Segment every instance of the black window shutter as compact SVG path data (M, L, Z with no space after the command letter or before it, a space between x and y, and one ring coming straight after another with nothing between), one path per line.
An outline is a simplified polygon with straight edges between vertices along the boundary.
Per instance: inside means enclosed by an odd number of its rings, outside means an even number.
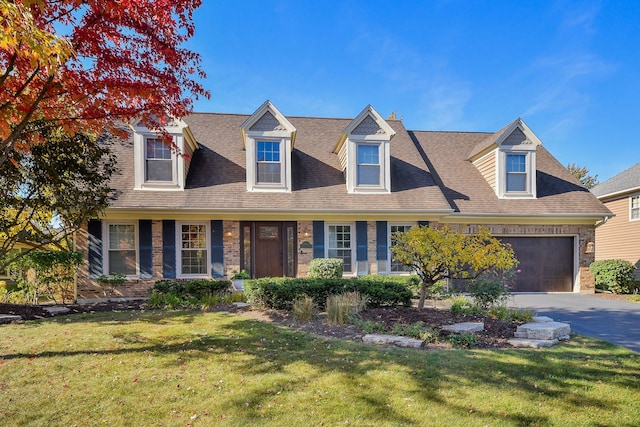
M139 263L140 269L140 279L147 279L152 278L153 274L152 247L152 220L139 220L139 253L140 259Z
M379 261L386 261L388 258L388 226L387 221L376 221L376 259Z
M368 257L368 250L367 221L356 221L356 261L367 261Z
M324 258L325 256L324 239L325 241L324 232L324 221L313 221L313 258Z
M175 231L175 220L163 220L162 234L163 256L163 278L176 278L176 254Z
M212 277L224 277L224 256L223 233L223 220L211 220L211 273Z
M429 227L430 222L428 221L418 221L418 225L421 226Z
M88 272L90 278L96 278L103 274L103 259L102 224L102 220L88 220Z

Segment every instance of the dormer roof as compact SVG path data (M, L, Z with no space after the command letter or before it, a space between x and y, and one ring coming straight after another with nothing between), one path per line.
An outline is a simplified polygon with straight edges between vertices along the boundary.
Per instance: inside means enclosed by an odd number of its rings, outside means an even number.
M332 152L339 153L342 146L348 137L356 137L364 139L390 140L395 136L396 132L390 126L371 105L367 105L344 129L336 146Z
M540 140L520 117L513 121L497 132L490 135L475 145L467 157L467 160L473 161L481 157L488 152L500 146L512 146L516 145L521 146L531 145L532 149L543 144Z
M163 121L167 120L161 129L169 134L182 134L186 143L185 151L190 153L198 149L198 144L191 130L188 125L184 120L167 116ZM137 119L129 123L129 127L135 132L152 133L161 133L155 129L151 129L143 123L142 119ZM158 120L159 124L160 120Z
M246 149L246 137L249 132L260 132L262 136L268 136L289 137L291 140L291 149L293 149L296 133L296 129L291 123L273 104L270 100L267 100L248 118L240 125L243 145Z

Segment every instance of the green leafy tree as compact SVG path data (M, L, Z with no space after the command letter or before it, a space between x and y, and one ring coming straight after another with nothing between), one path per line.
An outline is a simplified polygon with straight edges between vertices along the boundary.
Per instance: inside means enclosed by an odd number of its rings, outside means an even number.
M421 279L420 296L418 307L422 310L428 290L438 281L449 278L454 279L474 279L483 274L498 274L505 270L515 268L518 262L510 246L493 237L488 229L481 227L476 233L466 234L448 227L437 228L421 226L412 228L406 232L394 233L393 238L394 243L391 249L396 260L411 267Z
M590 175L588 168L584 166L579 166L574 163L568 163L567 168L571 174L583 184L586 188L590 189L598 184L598 175Z
M107 206L111 192L109 180L115 169L115 159L104 141L79 133L69 136L60 127L47 122L40 122L29 125L29 131L41 133L46 143L34 145L29 153L15 151L9 154L9 161L0 165L0 247L0 268L14 261L16 257L23 256L25 252L12 252L15 256L7 256L18 241L29 241L35 249L50 246L64 247L64 241L88 219L97 216Z

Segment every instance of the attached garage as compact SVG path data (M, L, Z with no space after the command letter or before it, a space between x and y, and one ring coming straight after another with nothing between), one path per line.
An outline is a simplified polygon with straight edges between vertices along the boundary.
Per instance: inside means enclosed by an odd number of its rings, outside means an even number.
M511 245L519 262L518 268L521 272L517 276L514 292L572 292L574 281L574 266L575 262L574 251L574 237L499 237L501 241Z

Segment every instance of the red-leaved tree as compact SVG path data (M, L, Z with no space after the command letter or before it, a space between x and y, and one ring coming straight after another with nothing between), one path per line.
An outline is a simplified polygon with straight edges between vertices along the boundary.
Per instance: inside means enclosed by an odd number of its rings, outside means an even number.
M29 152L32 145L45 142L41 133L31 131L33 122L55 124L71 135L77 132L95 135L115 130L115 122L142 119L158 128L166 116L181 117L191 112L194 98L210 96L198 80L205 77L198 54L182 46L195 33L191 15L200 4L201 0L121 0L115 1L93 0L0 0L0 150L0 165L9 160L12 151Z

